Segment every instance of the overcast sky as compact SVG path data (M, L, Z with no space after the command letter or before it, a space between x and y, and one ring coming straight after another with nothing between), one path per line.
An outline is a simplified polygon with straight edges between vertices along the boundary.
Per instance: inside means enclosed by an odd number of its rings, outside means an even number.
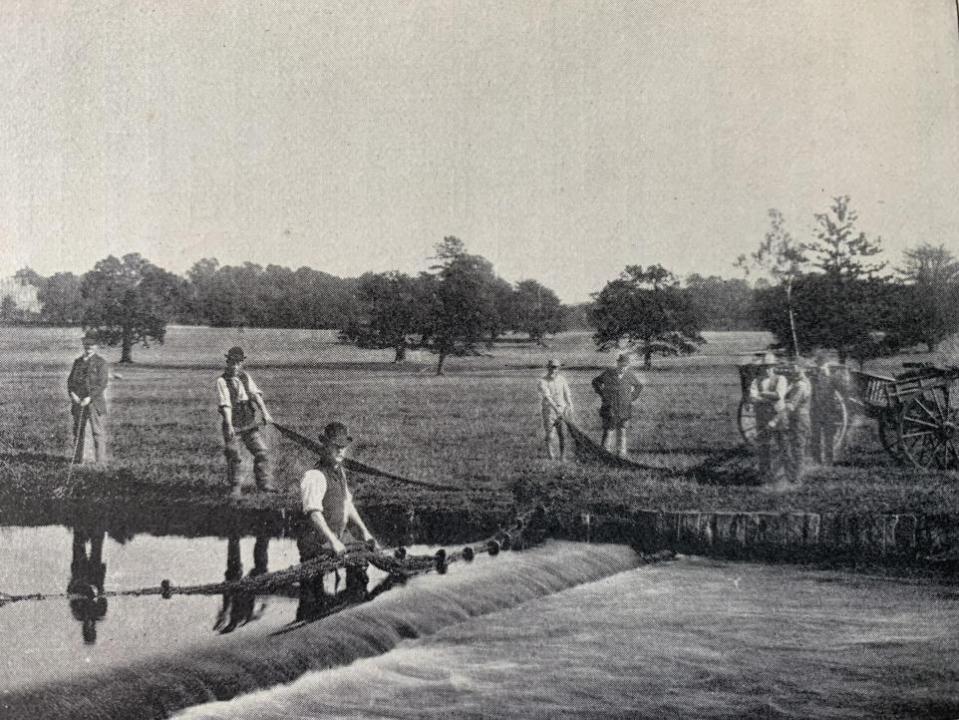
M62 269L82 273L104 255L137 252L180 274L202 257L318 268L341 276L392 269L419 271L442 236L457 235L509 280L532 277L555 289L566 302L584 300L629 264L662 263L678 272L735 276L734 256L754 249L768 225L767 209L781 208L794 235L804 239L834 194L851 194L863 230L883 237L891 259L918 242L944 243L959 254L959 33L954 0L643 2L343 2L52 2L0 0L0 277L28 264L45 275Z

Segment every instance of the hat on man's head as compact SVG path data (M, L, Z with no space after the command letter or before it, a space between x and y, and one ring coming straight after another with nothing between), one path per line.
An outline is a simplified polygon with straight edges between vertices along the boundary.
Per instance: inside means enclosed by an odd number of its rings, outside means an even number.
M765 353L760 364L764 366L774 366L778 364L775 354L771 353Z
M99 345L99 338L96 332L92 330L88 330L84 335L82 339L82 344L86 346Z
M617 359L617 365L625 366L630 364L631 360L629 353L620 353Z
M319 438L324 444L329 444L339 448L344 448L351 444L353 439L348 433L347 427L342 422L334 421L328 424Z
M828 353L824 350L821 349L816 351L814 355L814 361L817 366L821 366L825 365L829 363L829 357Z
M561 362L556 358L550 358L547 363L547 368L557 368L561 367Z
M234 346L227 351L226 358L227 360L236 362L245 360L246 357L242 348L238 346Z

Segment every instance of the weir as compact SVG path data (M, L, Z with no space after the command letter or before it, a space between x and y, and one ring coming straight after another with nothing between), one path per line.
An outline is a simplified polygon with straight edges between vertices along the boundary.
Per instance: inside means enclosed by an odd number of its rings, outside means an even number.
M246 638L235 636L227 646L204 648L150 658L110 672L13 691L0 696L0 709L5 717L138 720L168 717L172 712L203 702L228 699L246 692L288 682L307 671L332 668L386 652L404 640L426 636L448 626L636 567L642 560L629 547L582 545L551 541L541 547L519 553L508 553L493 560L453 566L445 576L432 575L413 578L408 584L377 597L375 601L346 609L339 613L268 637Z

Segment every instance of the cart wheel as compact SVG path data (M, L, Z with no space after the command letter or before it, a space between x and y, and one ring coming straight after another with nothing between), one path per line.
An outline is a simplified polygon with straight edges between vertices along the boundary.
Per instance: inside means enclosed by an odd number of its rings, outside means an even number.
M878 430L880 442L887 453L898 465L905 465L908 461L903 450L899 432L899 419L895 411L891 410L885 410L878 415Z
M746 445L750 447L755 446L757 435L757 425L755 407L751 401L743 399L739 405L737 415L737 422L740 433Z
M927 388L909 398L905 403L899 417L899 439L904 455L914 466L924 469L945 469L959 466L959 410L949 407L948 388L940 386Z
M833 447L834 455L838 456L844 445L849 427L849 413L846 402L839 391L834 391L835 404L837 411L837 416L836 421L837 427L833 439Z

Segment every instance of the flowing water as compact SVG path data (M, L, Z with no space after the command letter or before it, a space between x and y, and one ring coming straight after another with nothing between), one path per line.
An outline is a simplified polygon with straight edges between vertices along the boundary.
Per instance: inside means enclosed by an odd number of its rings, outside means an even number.
M550 542L537 549L452 565L448 574L420 576L367 602L313 622L291 625L298 607L295 597L260 597L234 628L224 621L223 597L111 598L104 612L88 613L62 598L0 606L5 655L0 665L0 718L177 718L193 720L238 718L601 717L792 718L959 717L959 591L943 583L875 578L787 566L715 562L694 558L641 567L630 548ZM157 584L165 576L179 584L213 581L262 562L266 538L186 538L138 536L103 540L106 589ZM0 590L62 592L77 568L77 553L91 561L92 538L57 527L0 529ZM295 544L275 537L268 542L270 570L296 562Z

